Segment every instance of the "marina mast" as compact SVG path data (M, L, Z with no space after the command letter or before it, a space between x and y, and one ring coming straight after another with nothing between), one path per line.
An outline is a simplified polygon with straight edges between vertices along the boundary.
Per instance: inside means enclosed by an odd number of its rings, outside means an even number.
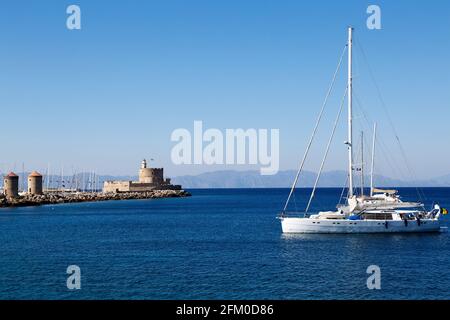
M361 181L361 196L365 195L364 194L364 173L364 134L362 130L361 132L361 173L360 177Z
M375 151L376 133L377 126L375 122L374 124L373 132L372 151L371 168L370 187L370 195L372 198L373 194L373 190L374 188L373 183L374 167Z

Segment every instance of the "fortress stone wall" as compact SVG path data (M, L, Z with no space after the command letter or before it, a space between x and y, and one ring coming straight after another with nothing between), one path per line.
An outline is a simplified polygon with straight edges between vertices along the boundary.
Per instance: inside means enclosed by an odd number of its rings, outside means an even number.
M139 181L104 181L103 192L108 193L133 192L144 192L156 190L181 190L181 185L172 185L169 179L164 179L163 168L147 168L147 164L145 158L142 162L141 167L139 173Z

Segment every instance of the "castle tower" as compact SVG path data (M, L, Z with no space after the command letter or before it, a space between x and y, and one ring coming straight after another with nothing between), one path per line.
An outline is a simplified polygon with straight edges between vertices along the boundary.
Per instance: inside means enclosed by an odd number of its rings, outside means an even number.
M9 174L4 177L4 193L6 196L11 198L18 197L18 190L19 184L18 182L19 178L14 172L10 172Z
M28 177L28 193L30 194L41 195L43 192L43 178L41 174L35 171L33 171Z
M161 168L147 168L147 163L145 159L144 159L141 164L141 168L139 172L139 182L142 183L152 184L158 186L164 183L163 174L163 169Z
M141 169L146 169L147 168L147 164L146 159L142 159L144 160L141 162Z

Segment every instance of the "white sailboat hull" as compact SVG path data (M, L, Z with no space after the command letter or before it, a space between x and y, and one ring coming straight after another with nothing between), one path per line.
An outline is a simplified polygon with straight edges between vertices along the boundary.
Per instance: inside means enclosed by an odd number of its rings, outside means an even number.
M413 233L436 232L440 232L440 221L436 219L423 219L419 222L415 220L410 220L407 224L402 220L360 220L356 221L348 220L334 220L302 218L291 218L285 217L280 219L283 233L340 233L344 234L357 233Z

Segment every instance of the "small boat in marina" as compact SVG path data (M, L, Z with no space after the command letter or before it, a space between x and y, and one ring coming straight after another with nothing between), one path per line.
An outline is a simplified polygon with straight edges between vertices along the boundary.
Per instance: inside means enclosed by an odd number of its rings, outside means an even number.
M353 147L352 104L353 90L352 59L353 27L348 27L348 41L340 60L331 85L311 137L309 141L303 158L283 210L278 217L280 220L283 233L402 233L441 232L441 215L447 213L446 209L441 208L438 204L434 204L431 210L426 210L422 202L403 202L397 190L374 188L373 183L373 173L376 130L375 124L373 134L372 159L370 194L365 196L363 182L359 195L354 190L353 171L361 171L362 178L364 175L362 168L356 168L353 159ZM293 195L323 113L324 108L331 91L345 51L348 53L348 76L346 89L336 121L310 197L305 211L299 212L286 210ZM348 191L345 203L332 210L313 213L309 211L330 146L344 102L347 96L348 108L348 139L345 143L348 150Z

